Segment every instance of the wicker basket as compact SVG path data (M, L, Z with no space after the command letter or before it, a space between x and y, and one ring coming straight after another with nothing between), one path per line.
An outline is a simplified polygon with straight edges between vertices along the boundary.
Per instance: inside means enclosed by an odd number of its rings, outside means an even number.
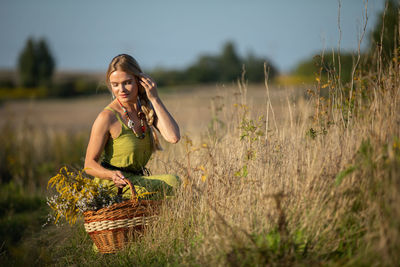
M90 211L84 212L84 227L101 253L114 253L126 247L134 238L139 233L143 233L144 227L156 219L159 205L161 204L161 201L151 200L138 200L133 186L131 182L127 179L128 185L132 193L131 199L120 203L114 204L108 207L103 208L96 211Z

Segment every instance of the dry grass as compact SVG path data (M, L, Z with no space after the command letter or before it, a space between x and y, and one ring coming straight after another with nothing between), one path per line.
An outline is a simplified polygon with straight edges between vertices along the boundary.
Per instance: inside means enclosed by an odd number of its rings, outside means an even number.
M348 113L348 103L336 100L336 106L321 104L324 99L317 98L295 101L286 100L285 91L275 93L285 103L268 110L267 106L249 105L244 84L240 95L229 95L214 101L213 117L214 127L201 136L193 134L183 139L180 146L163 154L157 154L152 164L153 170L178 173L183 180L183 188L176 200L170 203L161 222L147 237L146 250L162 250L166 253L176 253L176 249L165 250L170 244L178 242L182 245L180 258L198 263L209 265L284 265L316 263L376 264L391 265L399 262L400 237L399 233L400 217L399 200L400 137L399 80L398 69L391 68L388 72L383 83L379 84L373 79L367 77L360 80L354 89L351 114ZM254 102L268 102L265 97Z
M398 67L390 69L385 73L383 82L378 82L372 75L357 79L350 104L352 113L348 113L349 102L340 102L340 95L346 95L345 87L340 91L331 84L326 86L331 90L331 99L325 100L318 97L304 98L304 89L270 89L269 98L265 87L242 84L226 88L222 86L199 88L195 91L175 92L164 95L163 99L180 124L184 136L178 145L165 145L165 151L155 154L149 166L153 173L177 173L183 182L177 196L166 203L160 221L127 251L114 257L99 257L90 253L90 244L80 228L51 252L64 257L49 260L61 264L78 264L124 265L130 263L160 265L193 265L220 266L333 264L338 265L391 265L399 263L400 197L400 140L399 73ZM34 103L26 114L35 114L34 110L41 105L46 114L56 117L53 122L58 124L63 113L62 126L88 130L96 114L108 102L107 98L100 97L93 100L85 99L50 104L46 102ZM16 110L21 110L24 105L18 102ZM14 109L6 105L1 112ZM318 84L311 91L318 92ZM49 117L42 121L52 121Z

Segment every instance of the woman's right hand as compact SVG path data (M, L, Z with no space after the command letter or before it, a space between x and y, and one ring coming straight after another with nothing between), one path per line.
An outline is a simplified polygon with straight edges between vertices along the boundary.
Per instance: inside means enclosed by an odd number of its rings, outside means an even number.
M128 183L124 180L126 179L122 173L123 172L116 170L118 171L113 171L111 177L112 180L118 188L122 188L126 186L127 184Z

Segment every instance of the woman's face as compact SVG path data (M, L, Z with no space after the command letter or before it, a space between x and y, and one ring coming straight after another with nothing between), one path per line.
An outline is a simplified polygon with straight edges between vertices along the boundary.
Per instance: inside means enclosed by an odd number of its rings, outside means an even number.
M117 98L122 102L135 102L137 98L138 92L138 87L136 77L126 72L118 70L115 71L111 73L109 78L111 89L116 98Z

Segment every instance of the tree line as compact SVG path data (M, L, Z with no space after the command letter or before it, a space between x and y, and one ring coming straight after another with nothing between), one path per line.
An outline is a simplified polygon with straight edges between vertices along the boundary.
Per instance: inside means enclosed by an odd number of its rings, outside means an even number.
M160 87L165 86L171 86L187 84L202 84L222 82L234 82L241 77L244 71L246 79L250 82L258 83L264 81L264 63L267 64L268 77L272 79L277 75L277 69L265 58L259 58L251 53L245 58L241 58L236 51L233 42L227 42L219 55L204 55L199 57L195 63L182 70L178 70L158 68L149 71ZM46 88L48 96L63 97L94 93L98 92L99 87L94 81L85 79L81 77L76 77L68 80L53 82L52 78L55 70L55 61L45 40L41 39L36 42L33 38L29 38L24 48L20 54L18 61L19 84L23 87L28 88L34 88L39 87ZM3 87L6 83L1 84Z
M222 82L230 82L235 81L240 78L243 72L245 73L245 77L249 82L256 83L264 82L265 77L264 70L264 63L267 64L268 77L271 79L275 78L278 72L276 67L266 58L259 58L251 53L245 58L240 57L237 53L233 42L229 41L223 46L221 53L217 55L203 55L198 58L196 62L185 69L181 70L175 70L160 68L154 69L151 74L160 86L169 86L181 84L202 84Z

